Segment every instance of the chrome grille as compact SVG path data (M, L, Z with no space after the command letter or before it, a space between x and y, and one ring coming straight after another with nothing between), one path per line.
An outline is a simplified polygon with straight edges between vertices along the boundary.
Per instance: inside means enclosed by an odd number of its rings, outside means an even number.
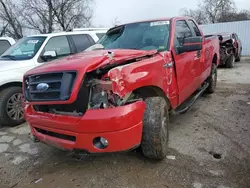
M41 74L34 75L28 76L24 78L24 91L25 99L30 102L35 101L61 101L68 100L70 97L71 93L76 77L76 72L71 71L73 72L60 72Z

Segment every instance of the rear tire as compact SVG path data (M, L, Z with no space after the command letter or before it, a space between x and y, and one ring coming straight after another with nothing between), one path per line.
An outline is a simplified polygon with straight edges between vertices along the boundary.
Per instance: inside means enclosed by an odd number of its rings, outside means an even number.
M168 142L169 134L168 130L169 120L168 106L166 101L164 98L160 97L150 97L145 100L147 106L144 114L143 125L143 132L141 145L142 151L144 155L145 156L149 158L160 160L165 158L167 154L168 146L167 147Z
M207 87L206 93L207 93L211 94L215 92L217 83L217 68L216 64L212 64L211 72L209 77L207 81L209 84L208 89Z
M231 55L228 59L226 63L226 67L229 68L234 68L235 64L235 55Z
M22 88L20 87L10 87L5 89L0 92L0 125L13 126L19 125L25 121L24 118L22 104Z

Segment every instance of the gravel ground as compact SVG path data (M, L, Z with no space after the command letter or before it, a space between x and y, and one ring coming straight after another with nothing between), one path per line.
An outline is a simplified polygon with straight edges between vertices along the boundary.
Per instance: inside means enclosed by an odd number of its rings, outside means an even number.
M29 130L26 124L13 128L9 128L5 127L0 130L0 188L34 188L46 188L102 187L113 188L117 187L132 188L136 187L149 188L235 188L250 188L250 69L250 62L244 60L233 69L219 69L219 81L216 93L212 95L201 97L189 111L185 114L177 116L171 116L169 154L165 160L158 162L144 158L139 152L135 152L115 154L109 154L94 156L84 156L80 157L70 153L61 151L39 143L32 143L28 136Z

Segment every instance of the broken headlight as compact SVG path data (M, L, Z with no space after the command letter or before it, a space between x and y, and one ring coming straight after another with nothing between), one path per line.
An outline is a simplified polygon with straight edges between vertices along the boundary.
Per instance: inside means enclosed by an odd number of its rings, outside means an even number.
M112 85L110 81L96 80L94 80L91 85L90 93L89 108L92 109L96 109L111 108L117 106L117 101L119 101L119 97L112 92Z

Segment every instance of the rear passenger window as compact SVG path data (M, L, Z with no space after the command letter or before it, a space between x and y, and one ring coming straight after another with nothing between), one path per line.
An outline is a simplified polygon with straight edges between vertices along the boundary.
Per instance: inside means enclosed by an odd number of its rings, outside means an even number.
M77 47L77 52L81 52L83 51L94 44L94 43L93 39L92 41L89 35L85 34L81 34L77 35L71 35L72 38L74 43L75 43L76 49Z
M180 46L181 44L182 46L184 38L192 37L192 33L188 25L185 20L178 20L176 23L176 29L175 33L177 41L176 39L175 43L177 43L176 45Z
M188 20L189 23L193 29L196 35L197 36L201 36L200 30L199 29L196 24L195 24L193 20Z
M11 46L9 42L5 40L0 40L0 55L1 55Z

